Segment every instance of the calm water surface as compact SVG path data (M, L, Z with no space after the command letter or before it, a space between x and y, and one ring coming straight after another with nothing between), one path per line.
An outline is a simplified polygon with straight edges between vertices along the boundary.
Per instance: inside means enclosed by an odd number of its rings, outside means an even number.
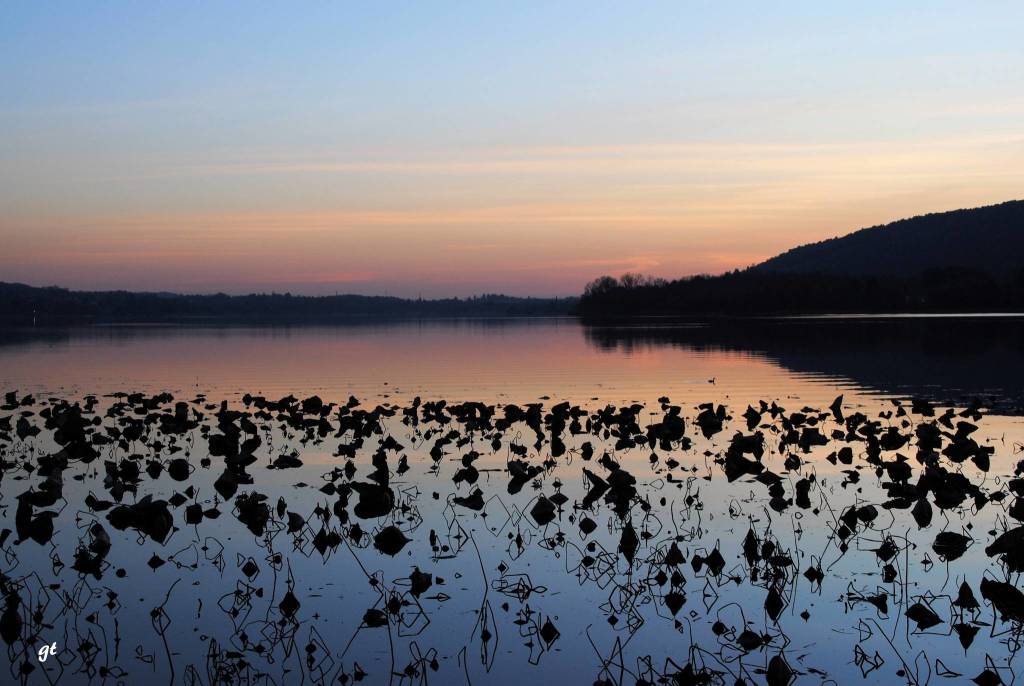
M492 400L506 397L522 403L544 395L557 399L606 399L610 401L671 395L675 402L699 402L734 396L741 402L790 394L811 400L831 399L837 391L898 396L933 394L941 400L963 402L975 396L1000 401L1004 410L1015 413L1024 405L1024 318L996 316L984 318L772 320L705 325L652 321L586 327L571 319L397 322L325 327L205 328L163 327L100 327L55 331L0 331L0 384L32 391L104 393L127 389L230 394L359 394L375 396Z
M1021 322L1013 317L759 322L708 326L652 321L586 327L572 320L377 323L332 327L252 328L102 327L64 331L8 332L0 337L0 390L14 392L0 410L0 556L4 598L2 681L37 683L519 683L872 683L1014 683L1024 607L1007 594L1018 585L1016 467L1024 440ZM38 648L55 643L59 653L40 664ZM963 602L963 583L978 602Z

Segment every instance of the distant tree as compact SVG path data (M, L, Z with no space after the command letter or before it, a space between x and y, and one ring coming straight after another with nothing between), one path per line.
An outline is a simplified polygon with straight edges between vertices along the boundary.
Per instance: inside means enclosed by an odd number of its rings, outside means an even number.
M661 286L668 282L663 279L654 277L634 272L627 272L618 279L618 284L621 288L629 290L636 289Z
M435 318L442 317L567 315L578 300L574 298L523 298L493 294L463 299L409 300L392 297L351 295L305 296L286 293L257 294L230 296L222 293L213 295L178 295L169 293L85 292L54 288L37 288L21 284L0 283L0 325L31 324L35 312L39 324L106 322L142 322L198 320L284 322L319 321L359 317Z
M632 272L627 272L622 275L619 280L619 284L626 289L633 289L641 287L645 284L646 279L644 275Z
M605 275L595 279L586 285L584 291L584 297L595 297L604 295L618 288L620 283L613 277Z

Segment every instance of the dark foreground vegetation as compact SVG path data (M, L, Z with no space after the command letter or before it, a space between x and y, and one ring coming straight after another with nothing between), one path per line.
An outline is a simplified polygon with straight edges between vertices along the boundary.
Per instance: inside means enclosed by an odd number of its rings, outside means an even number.
M576 298L524 298L496 295L429 300L363 295L302 296L287 294L215 295L184 295L164 293L136 293L124 291L96 292L73 291L55 287L39 288L20 284L0 283L0 323L12 325L40 324L134 322L208 322L212 323L329 321L361 317L400 317L415 318L564 315L576 304Z
M577 312L588 317L661 314L791 314L869 312L933 312L1024 311L1024 200L992 206L916 217L858 231L843 237L795 248L750 268L717 276L697 276L670 281L629 274L619 279L604 276L587 285Z
M696 407L671 402L508 404L411 399L389 402L252 395L234 399L127 391L50 399L7 390L0 401L0 478L12 504L0 511L1 673L9 684L95 683L94 673L132 684L352 684L555 683L571 669L581 676L564 683L673 685L937 684L919 676L939 672L981 685L1014 684L1011 665L1024 633L1024 596L1016 581L1024 567L1023 469L1006 441L992 441L981 407L943 408L922 400L853 404L839 395L827 407L765 398L729 405L711 400ZM37 660L39 645L59 640L61 659Z

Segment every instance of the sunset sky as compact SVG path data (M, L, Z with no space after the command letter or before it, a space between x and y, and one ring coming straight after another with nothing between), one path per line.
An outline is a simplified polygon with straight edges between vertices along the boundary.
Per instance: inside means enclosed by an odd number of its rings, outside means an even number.
M792 246L915 214L1024 198L1024 2L825 3L819 2L416 3L5 3L0 11L0 280L86 289L326 293L343 292L435 296L498 292L538 295L576 294L594 276L634 271L670 277L743 267Z

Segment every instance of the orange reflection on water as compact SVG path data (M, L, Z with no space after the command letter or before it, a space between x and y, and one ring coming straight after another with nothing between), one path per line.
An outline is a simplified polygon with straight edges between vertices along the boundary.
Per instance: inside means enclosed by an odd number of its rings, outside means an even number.
M823 399L835 390L788 371L761 355L752 352L646 346L610 351L590 343L575 320L474 321L367 324L356 326L272 328L97 328L78 330L57 339L0 347L0 379L5 387L55 391L62 388L83 392L106 393L122 390L167 390L180 393L298 395L317 393L332 397L355 395L403 397L415 395L453 400L507 400L525 403L546 395L554 399L585 400L596 397L613 402L669 395L676 402L700 402L731 396L749 403L763 396L797 393Z

